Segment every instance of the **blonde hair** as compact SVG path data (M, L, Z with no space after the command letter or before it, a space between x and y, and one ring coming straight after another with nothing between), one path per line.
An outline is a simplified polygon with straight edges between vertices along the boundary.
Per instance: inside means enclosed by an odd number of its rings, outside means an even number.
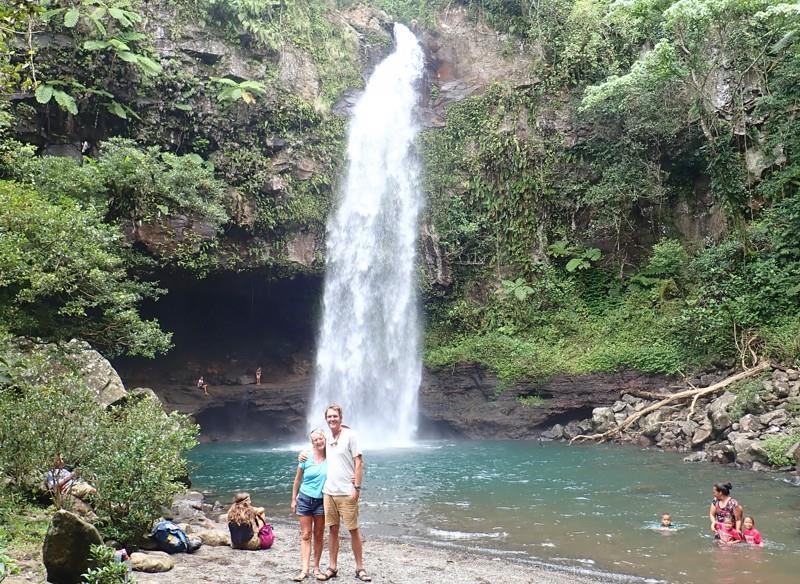
M256 513L251 503L249 493L245 492L240 492L235 495L233 503L229 509L227 516L228 522L238 525L252 524L256 517Z

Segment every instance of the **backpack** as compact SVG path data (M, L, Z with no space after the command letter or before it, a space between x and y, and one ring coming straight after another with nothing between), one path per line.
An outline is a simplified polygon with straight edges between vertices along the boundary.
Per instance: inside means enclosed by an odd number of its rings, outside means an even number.
M193 551L187 534L180 528L172 522L165 520L159 520L153 529L151 535L156 541L160 549L171 554Z
M261 549L268 549L272 546L275 537L273 531L272 526L268 523L264 523L260 528L258 532L258 536L260 541Z

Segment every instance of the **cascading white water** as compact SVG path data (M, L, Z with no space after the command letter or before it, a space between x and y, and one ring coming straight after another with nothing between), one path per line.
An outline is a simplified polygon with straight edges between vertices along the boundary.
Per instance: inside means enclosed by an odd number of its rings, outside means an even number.
M412 147L418 129L412 114L417 100L416 84L422 75L424 57L416 38L405 26L394 24L396 50L376 68L356 106L349 130L347 178L341 201L328 226L323 320L316 359L315 391L308 417L309 428L323 425L324 408L331 403L339 403L344 409L344 423L356 429L362 446L377 448L409 444L416 432L418 393L421 375L421 362L416 288L415 255L421 197L418 180L418 165Z

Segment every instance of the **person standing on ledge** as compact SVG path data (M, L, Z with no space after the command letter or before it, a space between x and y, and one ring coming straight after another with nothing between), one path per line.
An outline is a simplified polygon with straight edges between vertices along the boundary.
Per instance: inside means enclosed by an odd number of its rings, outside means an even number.
M369 583L372 579L364 569L362 540L358 524L358 505L362 483L364 466L362 453L358 445L356 433L350 428L342 424L342 408L335 403L326 408L325 417L330 433L327 437L326 447L328 464L326 481L323 489L324 497L325 525L330 528L329 549L329 566L325 572L317 576L317 580L324 581L338 576L339 529L342 522L351 535L351 543L356 565L356 579Z
M262 371L262 367L258 367L255 372L255 381L256 385L260 385L261 383Z

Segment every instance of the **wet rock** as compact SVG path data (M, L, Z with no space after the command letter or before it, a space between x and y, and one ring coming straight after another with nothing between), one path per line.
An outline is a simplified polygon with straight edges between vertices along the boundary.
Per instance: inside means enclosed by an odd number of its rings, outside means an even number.
M306 231L297 231L287 236L286 251L288 260L307 267L311 267L315 262L317 255L317 239L314 233Z
M769 465L763 464L757 461L754 461L751 466L751 470L758 472L770 472L773 470L772 469Z
M43 562L46 569L48 582L55 584L76 584L81 582L81 575L90 568L90 548L92 544L101 545L103 541L97 529L74 514L64 510L59 510L54 515L45 537L42 553Z
M708 453L704 451L697 451L690 454L683 458L683 462L691 463L706 462L708 459Z
M170 555L162 551L151 551L149 552L135 552L130 555L130 559L133 570L136 571L151 573L158 573L170 571L174 566L174 561Z

